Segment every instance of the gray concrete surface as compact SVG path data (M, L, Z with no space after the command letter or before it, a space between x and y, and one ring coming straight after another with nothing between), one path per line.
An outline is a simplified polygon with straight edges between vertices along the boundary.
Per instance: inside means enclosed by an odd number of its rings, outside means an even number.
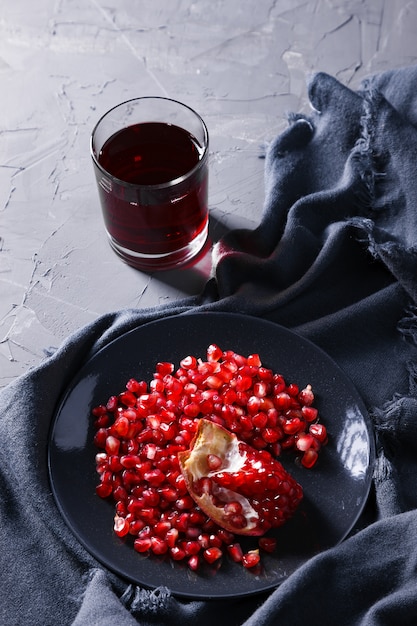
M108 108L124 100L143 95L166 95L186 102L204 116L210 132L210 208L213 218L213 238L238 225L256 226L264 203L262 146L286 127L286 113L307 109L305 81L308 74L325 70L354 88L369 73L416 63L417 0L36 0L0 0L0 387L41 361L46 348L58 345L68 334L105 312L125 307L148 307L199 292L210 272L209 253L192 269L151 274L139 273L121 262L112 252L105 237L89 153L89 138L93 125Z

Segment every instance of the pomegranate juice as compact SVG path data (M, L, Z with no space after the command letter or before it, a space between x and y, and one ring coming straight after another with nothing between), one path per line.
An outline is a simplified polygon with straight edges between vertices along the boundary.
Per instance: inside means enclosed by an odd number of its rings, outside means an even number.
M96 174L106 227L112 247L127 262L140 268L148 266L163 269L165 264L169 267L194 256L204 244L207 234L208 215L207 196L208 178L207 155L194 137L187 131L175 125L159 122L145 122L126 127L112 135L104 144L98 156L98 162L105 172L96 167Z

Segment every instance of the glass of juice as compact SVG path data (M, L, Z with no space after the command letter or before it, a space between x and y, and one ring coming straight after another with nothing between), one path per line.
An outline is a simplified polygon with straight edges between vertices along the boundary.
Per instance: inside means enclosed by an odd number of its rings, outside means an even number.
M208 130L202 118L188 106L172 99L161 97L141 97L121 103L104 114L94 127L91 138L91 152L105 226L111 247L128 264L138 269L146 271L171 269L187 263L201 251L207 240L208 228Z

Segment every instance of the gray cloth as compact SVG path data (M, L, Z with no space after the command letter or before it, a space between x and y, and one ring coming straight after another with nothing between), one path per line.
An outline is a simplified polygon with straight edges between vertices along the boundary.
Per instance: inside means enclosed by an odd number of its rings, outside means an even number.
M373 76L355 93L324 73L313 75L309 85L312 115L290 115L288 129L270 145L265 162L265 203L258 229L231 232L217 244L213 256L213 276L200 296L155 309L118 311L104 316L72 336L41 364L0 392L0 561L2 584L0 623L22 625L146 625L237 624L248 626L314 624L375 626L417 624L417 349L416 345L417 243L417 68L410 67ZM113 338L148 321L202 310L242 312L284 325L321 346L344 370L360 392L373 420L377 442L377 457L372 491L361 528L341 544L312 558L273 592L239 601L187 601L174 598L167 589L147 590L130 585L99 565L80 545L62 519L52 497L46 464L48 431L57 401L84 361Z

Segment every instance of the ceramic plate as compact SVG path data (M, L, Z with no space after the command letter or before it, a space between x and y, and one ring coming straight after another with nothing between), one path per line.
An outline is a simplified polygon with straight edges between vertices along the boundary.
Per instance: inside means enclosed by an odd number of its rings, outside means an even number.
M103 565L128 581L152 588L164 585L180 598L218 598L246 596L276 587L313 555L342 541L353 528L362 512L369 493L374 455L373 436L365 408L352 383L335 363L320 349L300 336L273 323L242 315L215 313L194 313L165 318L144 325L121 336L105 347L86 363L72 382L55 415L49 441L49 472L53 492L62 516L80 542ZM309 383L313 386L320 415L329 432L329 443L322 452L318 464L309 471L294 464L294 457L281 459L283 464L303 486L304 498L295 517L273 533L279 539L276 554L263 556L263 570L255 573L225 558L220 569L207 568L198 573L193 572L184 564L172 562L169 558L143 556L134 551L131 540L119 539L113 532L114 505L94 494L96 484L94 430L91 409L124 389L128 378L151 380L157 361L172 361L176 363L187 354L204 357L209 343L216 343L224 350L231 349L242 354L259 353L264 365L302 387ZM256 547L256 539L246 537L242 542L245 549Z

